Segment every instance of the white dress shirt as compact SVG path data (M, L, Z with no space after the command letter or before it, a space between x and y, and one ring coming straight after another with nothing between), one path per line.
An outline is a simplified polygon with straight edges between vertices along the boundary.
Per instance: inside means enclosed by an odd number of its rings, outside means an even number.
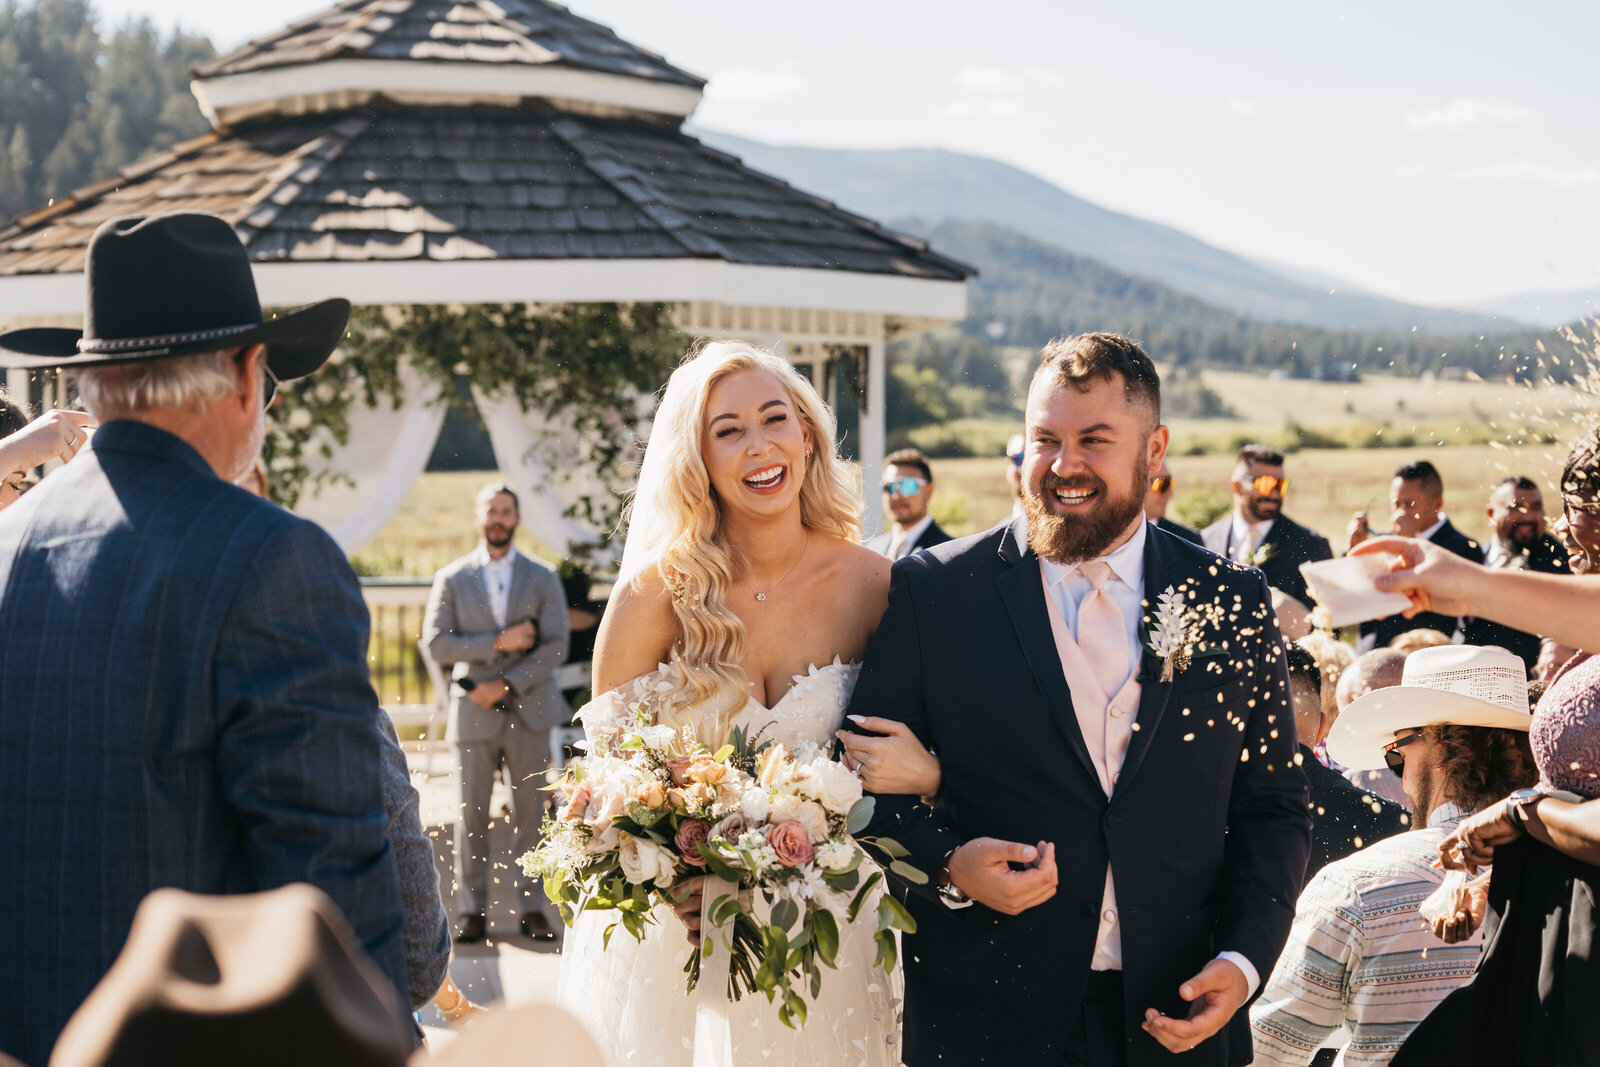
M1444 513L1441 513L1439 519L1428 528L1417 535L1418 539L1422 540L1431 541L1432 537L1442 528L1449 519Z
M906 553L907 547L913 544L934 521L931 513L925 513L922 519L903 531L895 527L890 529L888 554L891 559L901 559Z
M1233 514L1232 539L1232 557L1235 561L1249 563L1248 559L1241 558L1240 553L1243 548L1247 547L1253 552L1263 544L1276 519L1268 519L1253 523L1246 520L1240 512L1236 510Z
M514 572L514 564L517 554L513 545L498 559L491 558L486 547L479 545L479 564L492 612L499 627L504 628L507 624L507 615L510 590Z

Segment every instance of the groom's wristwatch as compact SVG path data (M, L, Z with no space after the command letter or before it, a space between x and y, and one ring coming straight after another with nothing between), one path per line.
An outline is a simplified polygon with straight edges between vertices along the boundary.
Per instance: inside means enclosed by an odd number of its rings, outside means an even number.
M953 884L949 872L949 861L955 850L953 848L945 857L940 866L936 880L936 888L941 898L947 907L954 908L966 907L973 903L972 899Z
M1546 795L1535 788L1523 788L1515 791L1507 797L1507 817L1518 830L1526 831L1528 810Z

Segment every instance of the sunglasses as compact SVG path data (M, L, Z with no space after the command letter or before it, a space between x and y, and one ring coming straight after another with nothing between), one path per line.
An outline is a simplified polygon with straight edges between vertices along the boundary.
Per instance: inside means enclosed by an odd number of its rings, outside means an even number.
M882 487L883 491L894 497L905 497L916 495L927 483L924 479L913 477L906 477L884 483Z
M1287 493L1290 484L1287 479L1269 475L1260 475L1252 480L1251 485L1255 493L1262 496Z
M1405 756L1400 749L1418 739L1421 734L1412 734L1398 739L1384 747L1384 760L1389 769L1397 776L1403 776Z
M1157 476L1152 478L1150 484L1150 492L1160 494L1168 492L1172 488L1174 481L1171 475L1167 476Z
M1020 468L1023 464L1025 453L1019 452L1009 457L1015 467Z

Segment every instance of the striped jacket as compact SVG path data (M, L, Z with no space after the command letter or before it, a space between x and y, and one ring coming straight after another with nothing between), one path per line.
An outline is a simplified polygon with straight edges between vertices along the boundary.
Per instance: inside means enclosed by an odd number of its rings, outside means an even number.
M1480 956L1481 929L1465 942L1450 946L1437 939L1419 916L1417 908L1440 884L1445 872L1431 867L1439 844L1464 816L1459 807L1447 803L1433 810L1427 828L1390 837L1327 866L1310 881L1300 897L1289 942L1250 1013L1257 1065L1307 1065L1342 1025L1350 1038L1340 1062L1346 1065L1387 1064L1414 1028L1445 996L1473 975Z

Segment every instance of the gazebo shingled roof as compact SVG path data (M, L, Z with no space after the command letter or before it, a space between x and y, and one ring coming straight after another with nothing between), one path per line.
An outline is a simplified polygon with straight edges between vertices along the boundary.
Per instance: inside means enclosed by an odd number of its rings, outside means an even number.
M126 169L116 177L71 193L0 228L0 275L77 271L92 230L109 217L179 210L209 210L233 221L254 261L712 258L740 264L834 269L959 282L971 271L907 238L761 174L681 133L652 123L574 115L527 107L450 110L389 109L306 117L208 134Z
M276 33L253 40L233 52L196 66L196 77L209 78L334 59L399 59L475 63L554 64L698 87L705 81L618 37L611 29L575 15L558 4L517 0L445 0L418 4L407 0L345 0L332 9L304 19Z

